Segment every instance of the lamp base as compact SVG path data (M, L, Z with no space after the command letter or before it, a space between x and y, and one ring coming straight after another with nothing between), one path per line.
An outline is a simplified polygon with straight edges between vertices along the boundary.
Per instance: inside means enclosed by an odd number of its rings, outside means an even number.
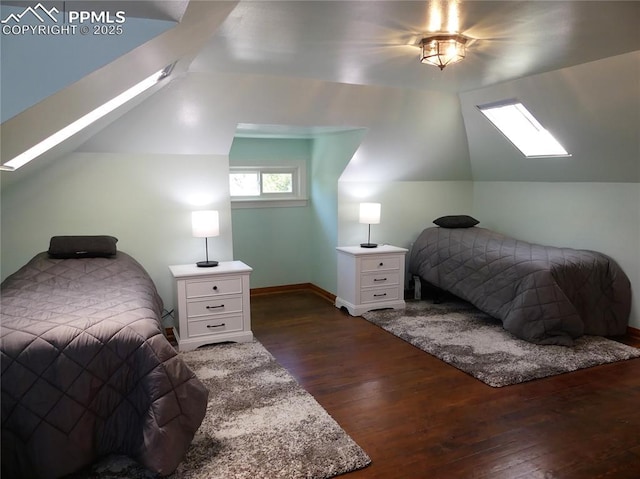
M365 248L375 248L379 245L378 244L368 243L362 243L361 242L360 247Z
M218 261L214 261L208 260L210 261L201 261L196 263L197 267L214 267L219 265Z

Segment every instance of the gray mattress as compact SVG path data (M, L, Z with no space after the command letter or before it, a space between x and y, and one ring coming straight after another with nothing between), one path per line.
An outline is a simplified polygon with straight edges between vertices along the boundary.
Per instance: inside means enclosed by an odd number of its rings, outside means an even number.
M2 478L57 478L72 472L109 453L125 454L133 457L152 471L163 474L171 473L182 459L205 414L208 392L162 334L160 319L162 303L149 276L139 263L125 253L119 252L112 258L52 259L42 252L2 283L0 339L1 350Z
M540 344L572 345L574 339L584 334L606 336L626 334L631 304L631 292L629 279L615 261L606 255L592 251L544 246L517 240L486 229L477 227L452 229L433 227L424 230L413 245L409 261L409 272L420 277L425 281L471 303L479 309L501 320L505 329L521 339Z

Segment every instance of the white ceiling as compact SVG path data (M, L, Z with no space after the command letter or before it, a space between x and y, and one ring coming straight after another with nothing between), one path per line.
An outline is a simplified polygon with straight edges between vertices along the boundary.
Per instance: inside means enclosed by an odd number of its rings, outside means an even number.
M448 0L395 1L240 1L191 64L190 71L264 74L311 78L343 83L377 85L456 92L472 90L505 81L588 62L640 49L640 1L467 1L458 3L461 33L477 40L468 49L467 58L461 63L447 67L444 71L419 63L417 42L428 34L428 23L434 6L446 11Z
M147 102L122 108L103 120L106 127L84 144L88 151L110 151L207 154L227 152L234 135L304 136L356 127L369 129L351 169L353 178L366 178L363 172L381 178L442 180L472 178L496 179L495 171L503 171L493 148L496 138L483 130L480 136L490 150L485 156L498 166L485 167L477 157L478 147L469 148L459 99L481 92L485 103L507 94L526 97L537 112L543 110L547 119L576 145L592 139L606 152L616 150L616 161L624 166L613 180L608 173L612 165L599 161L591 176L578 175L585 163L575 162L564 176L536 163L537 176L514 175L504 180L571 178L582 180L634 181L638 178L637 157L638 56L634 52L640 52L640 1L472 1L460 3L460 31L476 39L463 62L442 70L419 63L417 43L426 32L431 2L380 1L242 1L192 0L184 12L185 1L170 2L180 20L179 25L2 124L2 158L10 158L68 123L72 115L81 116L126 85L131 86L159 67L180 59L172 75ZM16 172L0 176L3 185L33 171L65 151L73 151L87 139L80 134ZM164 2L135 2L140 15L152 18ZM585 154L597 161L608 155L592 148ZM507 149L499 161L514 161Z

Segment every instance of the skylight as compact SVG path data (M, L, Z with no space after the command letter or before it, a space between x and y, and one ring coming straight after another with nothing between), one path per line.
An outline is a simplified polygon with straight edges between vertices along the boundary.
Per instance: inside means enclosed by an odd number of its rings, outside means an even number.
M506 102L501 102L478 106L479 110L527 157L562 157L571 156L555 138L536 119L525 107L522 103L513 100Z
M13 171L39 156L85 128L102 117L124 104L153 86L161 80L169 75L174 64L172 64L150 76L82 117L63 128L34 146L5 163L0 166L1 171Z

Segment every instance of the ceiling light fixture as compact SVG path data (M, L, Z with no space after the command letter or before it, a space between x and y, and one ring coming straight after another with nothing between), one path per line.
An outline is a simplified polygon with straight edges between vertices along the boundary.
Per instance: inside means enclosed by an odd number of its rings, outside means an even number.
M421 51L420 62L436 66L442 71L447 66L460 61L465 58L465 48L468 38L458 34L439 34L425 38L420 41Z

